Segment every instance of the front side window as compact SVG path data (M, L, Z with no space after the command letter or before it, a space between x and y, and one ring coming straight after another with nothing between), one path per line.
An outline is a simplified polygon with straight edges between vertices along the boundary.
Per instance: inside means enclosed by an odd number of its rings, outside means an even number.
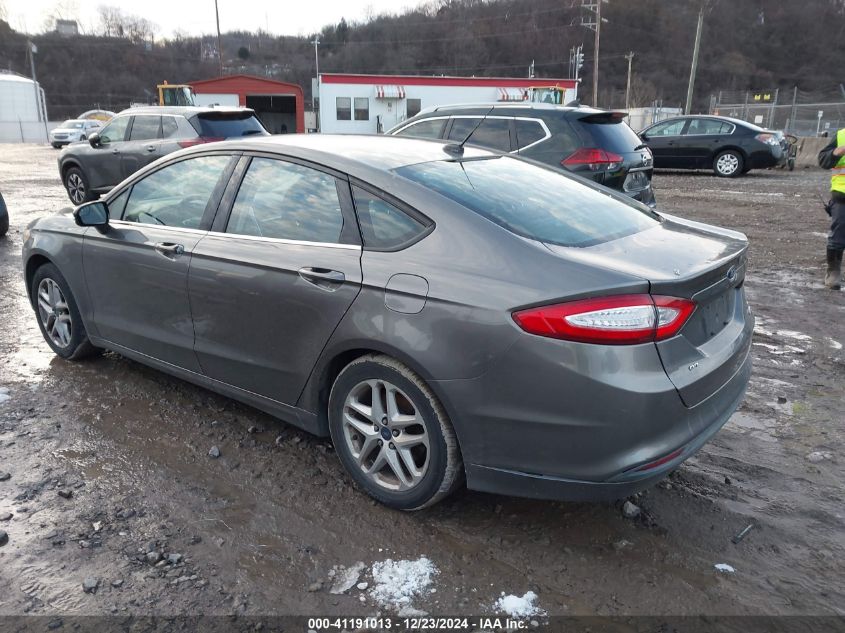
M148 140L158 138L160 129L161 117L157 116L142 115L134 116L134 121L130 133L130 140Z
M351 98L347 97L336 97L336 116L337 120L351 120Z
M461 142L472 132L468 144L495 149L501 151L507 152L511 151L510 132L510 119L487 118L479 123L481 117L455 118L448 136L449 139Z
M648 136L652 137L657 136L676 136L680 135L686 122L687 121L683 120L673 121L657 124L646 132Z
M602 243L636 233L658 225L657 215L632 203L618 201L555 170L543 168L506 155L482 160L438 161L415 164L395 169L396 173L447 197L515 234L542 242L564 246L583 247Z
M361 98L357 96L354 100L354 112L355 120L369 120L369 98L365 97Z
M264 158L253 158L236 197L226 231L233 234L279 239L328 243L339 243L343 226L343 217L334 177L323 172L304 166L279 160Z
M421 111L421 99L417 98L408 98L406 102L406 116L409 118L414 116Z
M130 117L126 116L113 119L102 131L99 136L101 143L106 143L119 142L124 140Z
M147 176L134 184L125 205L122 220L153 225L195 229L199 228L207 205L231 157L222 155L214 155L188 159L167 166Z
M398 132L397 135L421 138L437 139L441 138L442 132L447 119L427 119L412 124Z
M426 230L427 226L381 198L358 187L353 185L354 202L360 226L365 248L388 249L396 247L408 242Z

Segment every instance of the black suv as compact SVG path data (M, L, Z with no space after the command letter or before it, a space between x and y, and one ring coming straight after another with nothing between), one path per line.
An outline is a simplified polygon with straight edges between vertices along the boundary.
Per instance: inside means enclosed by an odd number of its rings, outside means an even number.
M460 141L473 133L467 143L518 155L570 171L604 185L623 192L653 207L656 202L651 184L653 165L651 152L632 129L624 121L625 113L599 110L585 107L570 107L539 103L519 103L515 104L485 104L438 106L424 111L389 130L387 134Z
M251 109L215 107L170 107L153 106L130 108L119 113L97 133L90 134L87 143L70 144L58 157L59 172L71 200L76 205L95 199L144 166L169 153L197 144L252 135L268 135Z

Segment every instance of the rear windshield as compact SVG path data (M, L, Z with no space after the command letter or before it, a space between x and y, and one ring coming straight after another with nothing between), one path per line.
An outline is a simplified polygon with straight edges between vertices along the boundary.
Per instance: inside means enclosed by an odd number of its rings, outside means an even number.
M655 214L615 199L556 171L537 166L514 158L504 156L481 160L427 162L398 168L395 172L449 198L518 235L550 244L581 247L595 245L645 230L659 223Z
M233 138L252 135L264 135L266 132L259 121L252 112L212 112L198 115L190 122L202 137Z
M585 147L598 148L621 154L633 152L635 148L641 145L642 141L634 131L624 122L616 118L590 117L589 121L577 120L570 121L579 134Z

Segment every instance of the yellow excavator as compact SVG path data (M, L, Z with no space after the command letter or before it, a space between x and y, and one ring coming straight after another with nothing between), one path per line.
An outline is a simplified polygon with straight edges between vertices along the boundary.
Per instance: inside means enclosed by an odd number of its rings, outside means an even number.
M166 80L161 84L157 85L158 97L158 104L161 106L195 106L196 104L194 91L192 86L185 84L169 84Z

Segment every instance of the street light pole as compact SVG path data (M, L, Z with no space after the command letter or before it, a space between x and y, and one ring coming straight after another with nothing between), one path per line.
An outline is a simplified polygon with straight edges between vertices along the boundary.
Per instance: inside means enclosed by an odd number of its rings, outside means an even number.
M704 12L704 5L702 4L699 13L691 68L685 108L685 114L689 115L691 110L691 106L698 61L702 28Z
M312 95L312 100L316 118L318 133L321 129L320 122L321 124L319 112L317 108L318 102L321 106L320 93L320 85L319 60L318 48L320 43L319 35L316 35L314 40L310 43L314 44L315 52L316 86L316 95Z

